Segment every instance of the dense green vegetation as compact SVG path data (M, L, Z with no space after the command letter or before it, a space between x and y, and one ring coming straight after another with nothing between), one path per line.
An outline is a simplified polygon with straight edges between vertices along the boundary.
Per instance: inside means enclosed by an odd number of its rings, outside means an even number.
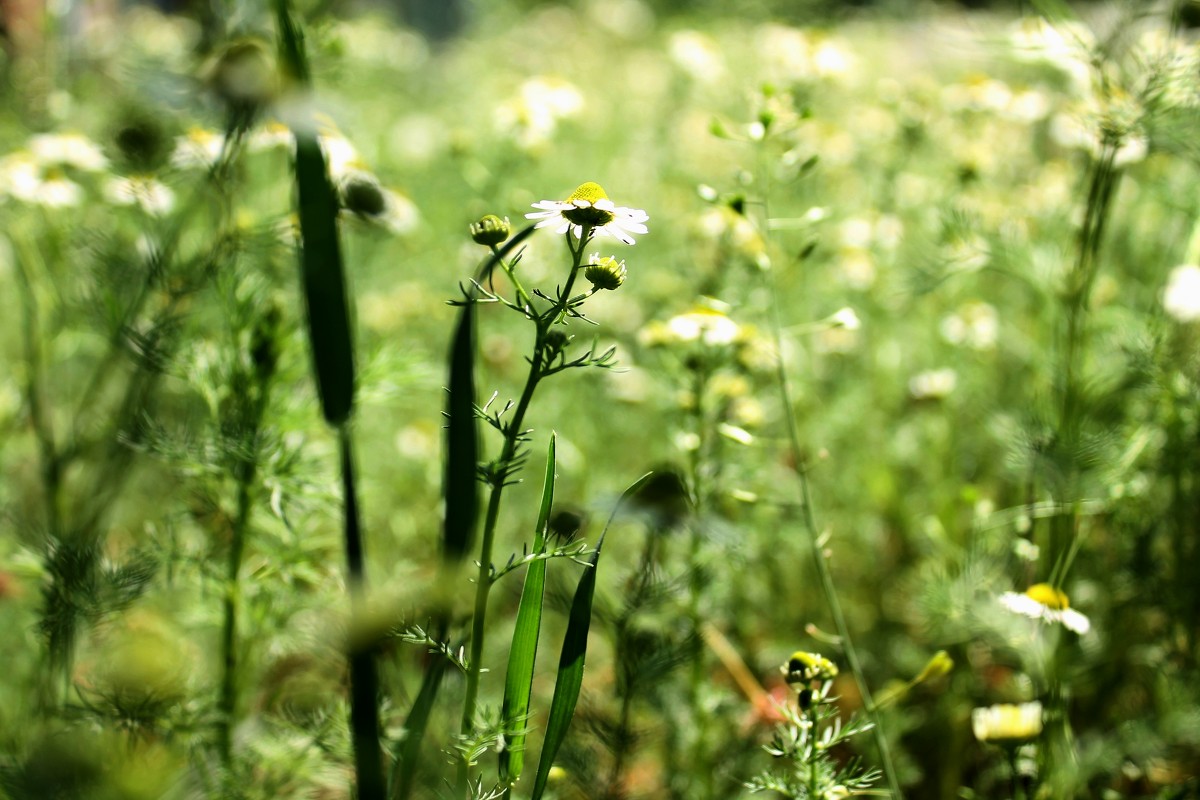
M211 4L197 17L62 3L32 28L9 22L0 114L0 587L0 798L686 798L1183 798L1200 796L1200 552L1200 54L1189 2L1036 6L1037 15L931 6L901 22L883 6L808 17L766 4L695 6L627 0L443 5L454 19L407 17L279 1Z

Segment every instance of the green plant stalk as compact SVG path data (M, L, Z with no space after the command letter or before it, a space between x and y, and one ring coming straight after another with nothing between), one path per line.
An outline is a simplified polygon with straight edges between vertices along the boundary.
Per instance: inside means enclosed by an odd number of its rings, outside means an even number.
M814 564L823 593L866 711L872 722L872 732L886 780L894 800L903 800L903 795L879 714L863 672L822 546L813 508L807 463L803 453L798 426L793 410L793 400L786 369L780 354L776 356L776 380L787 425L788 444L793 468L798 480L803 522ZM784 352L781 316L772 272L764 272L768 291L771 332L777 355ZM764 218L770 223L767 171L763 164L760 168L764 190L762 205ZM766 228L769 237L770 227L767 223Z
M1078 516L1076 493L1079 471L1074 461L1079 443L1083 417L1081 381L1079 377L1086 355L1086 323L1092 288L1099 270L1099 253L1120 174L1115 165L1115 157L1121 141L1117 138L1108 136L1103 143L1101 153L1092 165L1085 216L1079 234L1077 255L1064 292L1065 318L1062 358L1061 410L1056 438L1058 446L1065 449L1071 465L1063 487L1063 502L1071 505L1071 512L1054 517L1050 525L1049 560L1052 570L1049 582L1059 589L1064 584L1069 564L1068 559L1075 538Z
M696 636L697 646L690 668L686 702L692 714L692 764L704 763L707 758L706 749L709 717L701 702L701 688L705 682L703 638L700 634L700 599L703 588L699 565L702 542L702 525L708 493L704 472L709 440L709 427L706 418L705 396L709 377L707 364L700 364L693 372L693 404L691 414L697 437L696 447L689 460L689 465L694 513L691 526L688 558L689 580L688 614L692 629ZM712 770L700 770L701 797L712 797Z
M348 644L350 673L350 720L359 800L383 800L386 793L380 743L380 727L377 702L379 681L374 656L374 641L354 631L353 626L363 623L364 600L363 591L365 576L363 547L357 498L352 441L349 423L345 421L337 427L339 442L344 499L344 527L351 599L352 629Z
M519 448L523 422L542 374L545 339L551 327L565 316L573 283L581 265L582 253L591 237L589 228L585 230L575 246L571 244L571 237L568 233L568 246L572 255L572 268L565 288L556 304L543 314L534 316L536 331L530 367L522 393L506 426L503 445L497 463L501 471L492 481L484 522L470 638L470 649L460 731L465 736L474 728L485 636L488 598L492 584L491 567L495 536L502 496L506 482L505 467L512 462ZM458 785L461 793L467 789L469 764L464 758L459 764Z
M241 606L241 588L239 576L244 554L249 521L253 507L253 488L258 469L258 439L268 398L269 381L259 381L258 394L251 421L250 438L253 443L252 453L238 463L235 475L238 485L237 506L233 523L227 565L221 646L222 658L222 675L218 709L218 750L224 764L229 767L232 761L232 733L237 704L238 644L237 622Z

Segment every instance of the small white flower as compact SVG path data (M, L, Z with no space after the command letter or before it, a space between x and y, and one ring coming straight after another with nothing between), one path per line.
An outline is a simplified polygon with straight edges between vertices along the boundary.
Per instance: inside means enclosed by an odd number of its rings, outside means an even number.
M48 165L65 166L88 172L99 172L108 168L108 161L98 146L84 135L71 133L47 133L33 136L29 141L29 150L38 162Z
M1163 296L1163 307L1169 315L1181 322L1192 322L1200 320L1200 265L1186 264L1175 267L1171 272Z
M1032 585L1025 593L1005 592L1000 596L999 601L1003 606L1014 613L1048 623L1058 623L1078 634L1086 634L1090 629L1090 621L1085 615L1070 608L1068 599L1065 593L1045 583Z
M721 346L733 344L738 338L741 332L740 326L721 311L705 307L699 307L693 311L673 317L666 324L666 331L670 340L681 343L701 341L708 346Z
M585 228L589 237L596 235L609 235L627 244L636 243L631 234L645 235L648 231L644 224L648 219L647 213L642 210L616 206L608 197L601 186L593 182L587 182L578 187L566 201L543 200L532 205L539 211L526 214L527 219L538 220L536 228L554 227L555 233L563 234L569 231L577 238L583 238Z
M843 307L833 314L828 319L832 327L841 328L852 331L857 330L861 327L861 322L853 308L849 307Z
M976 708L972 712L972 729L977 740L981 742L1018 742L1031 740L1041 734L1043 728L1042 713L1042 706L1038 701L1019 704L1005 704Z
M17 152L0 161L0 196L6 195L20 202L50 208L76 207L82 203L84 194L82 187L68 178L59 167L40 162L27 152Z
M213 166L224 150L224 136L214 131L194 126L183 136L177 138L175 148L170 159L172 166L181 169L205 169Z
M919 373L911 378L908 385L910 395L916 400L944 398L954 391L957 385L957 373L951 368L943 368Z
M108 200L116 205L127 206L137 204L149 215L162 215L168 213L174 206L174 194L169 187L148 176L135 176L131 177L114 177L105 184L105 193Z

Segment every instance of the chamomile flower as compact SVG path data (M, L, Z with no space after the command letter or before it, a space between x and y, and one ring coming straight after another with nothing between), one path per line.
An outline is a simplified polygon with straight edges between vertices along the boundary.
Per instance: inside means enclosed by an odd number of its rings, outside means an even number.
M147 213L153 215L162 215L168 213L174 206L174 194L170 188L151 177L145 175L126 177L115 176L105 184L105 194L108 200L117 205L126 206L137 205Z
M632 234L644 235L648 231L644 224L648 219L647 213L642 210L616 206L598 183L588 182L579 186L565 201L545 200L533 204L537 212L525 214L528 219L538 220L536 228L553 227L558 235L570 231L577 238L583 238L585 229L588 236L601 235L611 236L627 244L635 244Z
M1090 629L1090 621L1085 615L1069 607L1069 602L1066 594L1046 583L1040 583L1032 586L1023 593L1005 592L999 598L1000 603L1012 612L1048 623L1058 623L1079 634L1086 634Z
M977 740L981 742L1016 743L1032 740L1041 734L1043 727L1042 715L1043 711L1041 703L1035 701L1021 704L1000 704L987 707L975 708L972 712L972 729Z

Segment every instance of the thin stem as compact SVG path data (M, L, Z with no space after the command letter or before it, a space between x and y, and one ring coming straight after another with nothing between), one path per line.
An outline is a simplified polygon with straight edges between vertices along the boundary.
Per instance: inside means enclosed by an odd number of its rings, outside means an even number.
M383 800L385 793L384 775L380 747L380 725L377 706L378 678L374 654L374 643L353 630L362 618L365 574L363 546L357 497L352 442L349 423L344 421L338 428L344 496L344 523L351 603L351 633L349 643L350 689L350 721L354 752L358 800Z
M470 638L470 649L460 730L463 736L469 735L474 728L485 638L488 598L493 581L492 556L503 491L508 482L509 470L516 458L523 438L523 422L540 379L546 376L545 341L550 327L563 319L566 315L570 300L570 291L581 264L582 253L590 236L590 228L584 228L583 236L575 241L568 232L567 241L572 257L572 265L566 287L554 305L543 314L533 316L536 332L529 370L522 393L504 429L504 442L491 479L491 488L484 522ZM458 765L457 783L460 795L469 788L469 764L463 758ZM508 275L510 269L501 262Z
M227 564L225 595L223 613L224 617L221 642L223 671L219 701L218 742L219 753L226 766L230 766L232 758L232 733L237 704L238 647L238 620L241 604L240 570L243 559L254 496L253 490L258 470L259 450L259 433L269 394L269 378L257 385L257 396L250 417L247 437L251 444L251 452L239 461L235 469L235 476L238 483L237 505L232 528Z
M813 509L807 463L800 442L800 433L793 409L793 400L787 373L782 357L776 356L776 380L781 397L786 423L792 467L798 479L803 523L807 534L810 551L823 592L850 667L872 725L873 738L878 750L883 771L894 800L902 800L903 796L880 717L861 666L822 547ZM764 274L768 289L770 325L777 355L784 353L781 316L778 300L778 293L771 272L767 270ZM762 206L764 217L769 222L769 184L767 172L764 165L761 169L764 188ZM767 223L766 228L769 237L770 227Z

